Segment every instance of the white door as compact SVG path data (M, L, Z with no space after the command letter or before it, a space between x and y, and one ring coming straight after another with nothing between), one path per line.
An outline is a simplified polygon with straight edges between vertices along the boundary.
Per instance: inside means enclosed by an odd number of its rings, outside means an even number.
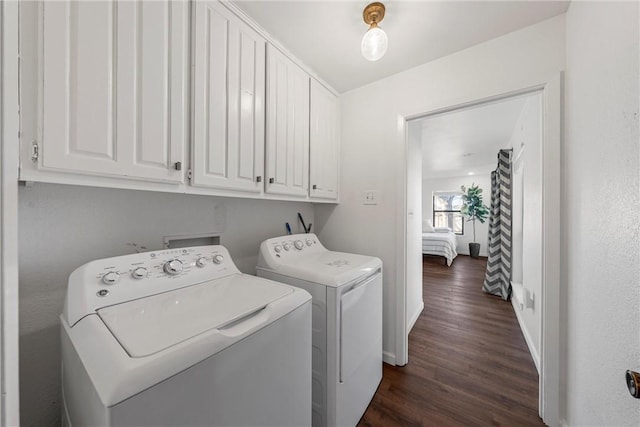
M338 177L339 171L338 162L339 140L339 106L337 97L316 81L312 79L310 89L310 197L334 200L338 198Z
M309 75L273 46L269 45L267 52L268 73L267 96L268 107L267 112L266 173L266 192L277 194L297 196L307 196L308 192L309 166Z
M43 2L43 77L42 142L42 168L96 175L117 176L175 182L183 182L182 167L187 128L186 80L188 51L188 4L184 2L124 2L108 1L92 2L67 1L63 2Z
M19 162L19 114L18 69L19 47L18 26L19 6L17 2L0 2L0 71L0 385L2 392L0 415L0 426L20 425L19 343L18 252L18 185L17 166Z
M192 153L193 185L261 193L263 188L264 148L265 48L265 39L241 21L219 2L194 2L194 79L193 86L194 108L193 148Z
M407 234L406 241L407 246L406 255L406 314L405 318L407 335L409 333L424 307L423 296L423 268L422 245L422 219L432 217L430 212L422 213L422 201L423 195L422 180L422 125L417 121L411 121L406 124L408 137L406 142L407 156L406 198L407 208L405 225Z

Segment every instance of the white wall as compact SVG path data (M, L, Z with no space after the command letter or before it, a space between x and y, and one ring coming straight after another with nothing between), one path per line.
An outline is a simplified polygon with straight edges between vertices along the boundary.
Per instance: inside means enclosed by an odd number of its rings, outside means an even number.
M424 307L423 299L422 262L421 250L422 242L421 235L423 211L422 204L422 152L421 131L422 127L420 123L415 122L408 125L408 137L407 192L408 215L407 220L407 247L412 248L406 252L410 255L407 258L407 306L406 315L407 331L409 332L422 311Z
M564 67L564 14L526 28L400 73L342 95L341 204L336 207L316 207L316 220L319 224L320 238L330 246L346 251L380 256L384 263L384 350L395 356L396 342L396 287L398 283L404 285L403 259L404 211L403 189L405 178L405 141L403 117L409 116L542 84ZM362 205L362 192L368 189L378 190L382 202L372 207Z
M440 178L425 178L423 181L422 202L423 208L423 216L427 219L432 219L433 205L432 193L436 191L461 191L461 186L469 187L473 184L477 184L482 190L483 202L486 206L490 207L491 203L491 179L490 174L480 174L472 176L467 176ZM468 222L465 218L463 235L457 235L457 252L460 254L469 255L469 243L473 242L473 222ZM487 256L488 228L488 219L484 223L476 222L476 242L480 244L480 256ZM497 152L496 154L496 167L497 165Z
M32 188L20 187L19 193L20 355L21 405L21 426L47 426L60 425L60 377L59 316L61 312L69 274L77 267L91 260L148 250L154 250L163 248L163 236L213 232L221 232L221 244L226 246L237 265L243 272L254 274L259 244L264 239L285 234L285 222L290 222L294 232L303 232L297 221L297 212L301 213L307 222L315 223L312 204L306 203L266 201L188 195L43 184L36 183Z
M562 160L563 182L563 249L562 253L563 279L566 284L566 336L567 358L565 366L566 422L572 426L599 425L640 425L640 400L631 398L625 387L624 374L626 369L640 370L640 218L639 79L639 2L614 3L606 2L572 2L567 14L567 64L565 102L565 137Z
M537 368L540 369L539 355L540 351L541 309L540 305L542 292L542 134L542 94L537 94L530 97L526 102L508 144L514 149L514 159L521 152L519 161L522 185L519 189L515 184L513 190L514 208L516 199L519 199L523 212L522 221L518 230L514 229L513 238L514 255L513 260L514 267L513 276L515 282L518 271L522 280L514 285L514 306L524 335ZM523 295L520 290L530 293L534 299L534 306L521 310L518 301ZM514 251L517 246L521 251ZM517 292L515 287L520 287ZM518 223L514 221L514 226Z
M514 283L519 285L521 290L523 277L522 269L523 235L523 185L524 159L522 153L518 154L519 150L517 147L513 152L512 169L512 228L511 232L512 240L511 253L512 251L511 266L511 282L515 289ZM512 300L515 295L512 294Z

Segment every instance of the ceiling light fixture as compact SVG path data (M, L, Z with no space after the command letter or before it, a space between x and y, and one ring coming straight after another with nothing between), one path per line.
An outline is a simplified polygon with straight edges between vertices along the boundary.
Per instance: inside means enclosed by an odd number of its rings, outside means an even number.
M382 29L378 27L378 23L383 20L385 12L385 6L379 2L375 2L366 6L363 12L363 18L365 23L371 27L369 29L365 34L362 40L361 47L362 54L368 61L377 61L386 53L388 40L386 34Z

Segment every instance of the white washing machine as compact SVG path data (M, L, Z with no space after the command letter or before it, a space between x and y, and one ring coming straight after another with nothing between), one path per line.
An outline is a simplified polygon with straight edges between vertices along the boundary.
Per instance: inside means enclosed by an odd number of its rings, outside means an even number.
M361 418L372 398L382 378L382 262L379 258L329 251L320 242L314 233L283 236L266 240L261 244L257 267L258 276L289 284L307 290L312 296L313 311L312 354L313 383L312 392L312 426L355 426Z
M223 246L198 247L157 251L123 256L90 262L76 269L70 276L64 310L61 316L62 374L65 424L79 426L296 426L311 425L311 296L303 290L239 272Z

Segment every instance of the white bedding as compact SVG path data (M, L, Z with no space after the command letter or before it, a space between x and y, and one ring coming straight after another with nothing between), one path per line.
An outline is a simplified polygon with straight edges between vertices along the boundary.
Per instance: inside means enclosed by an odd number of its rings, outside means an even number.
M431 255L442 256L446 258L447 264L449 267L453 260L457 255L456 249L457 243L456 235L452 232L446 233L422 233L422 253Z

